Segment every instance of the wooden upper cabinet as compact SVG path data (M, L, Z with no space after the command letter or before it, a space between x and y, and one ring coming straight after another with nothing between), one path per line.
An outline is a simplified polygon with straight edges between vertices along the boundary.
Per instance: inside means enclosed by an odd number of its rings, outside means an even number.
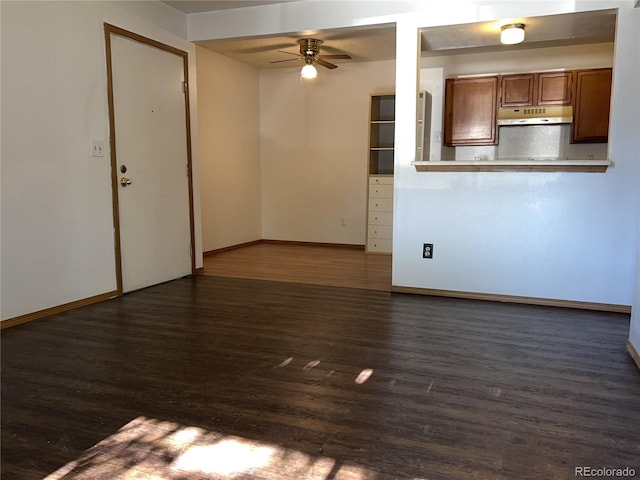
M549 72L537 74L537 105L571 105L572 84L573 74L570 70L565 72Z
M501 77L501 107L535 106L556 105L571 105L572 72L562 72L533 73L505 75Z
M572 143L606 143L608 139L612 74L612 68L580 70L575 72L574 104L574 122L572 126Z
M488 77L475 77L451 79L447 79L445 85L445 104L444 145L449 146L478 145L497 145L497 127L496 123L497 107L498 77L493 75Z
M516 74L512 75L505 75L501 77L501 107L529 106L534 105L535 100L534 95L534 84L535 74Z

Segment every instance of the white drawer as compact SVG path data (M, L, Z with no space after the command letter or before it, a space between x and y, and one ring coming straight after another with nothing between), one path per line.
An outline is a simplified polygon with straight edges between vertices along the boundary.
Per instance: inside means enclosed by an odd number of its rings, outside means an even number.
M368 239L392 239L393 233L393 226L373 225L368 225Z
M393 198L393 185L369 185L369 198Z
M381 239L369 238L367 245L367 250L371 252L388 253L392 253L392 240L388 239Z
M370 176L369 179L369 184L372 185L393 185L393 180L394 182L393 176Z
M389 198L371 198L369 201L369 210L372 212L393 212L393 199Z
M368 225L381 225L392 226L393 214L389 212L369 212L368 219Z

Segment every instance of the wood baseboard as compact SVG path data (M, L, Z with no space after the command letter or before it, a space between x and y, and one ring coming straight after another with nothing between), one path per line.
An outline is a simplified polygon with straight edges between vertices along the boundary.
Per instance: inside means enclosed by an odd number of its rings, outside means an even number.
M204 273L204 267L200 267L195 269L195 275L200 275Z
M365 246L357 244L330 243L316 242L298 241L276 240L264 239L260 242L271 244L294 245L307 246L328 247L343 248L359 250L364 250Z
M631 306L588 302L541 298L509 295L490 294L456 291L412 287L392 286L391 291L398 293L404 293L469 299L513 303L570 308L631 314Z
M272 244L291 245L312 246L327 247L346 248L360 250L364 250L365 246L363 245L352 244L332 243L313 242L293 241L281 240L261 239L230 246L203 252L203 256L206 257L220 253L262 243Z
M93 304L114 298L118 296L118 292L114 290L106 293L71 302L64 304L8 319L0 322L0 330L2 330L46 317L52 315L65 312L77 308Z
M636 349L633 344L629 341L627 341L626 346L627 350L639 369L640 369L640 354Z
M211 256L223 252L233 250L244 247L261 243L264 241L260 239L256 240L221 248L207 251L203 252L203 257Z

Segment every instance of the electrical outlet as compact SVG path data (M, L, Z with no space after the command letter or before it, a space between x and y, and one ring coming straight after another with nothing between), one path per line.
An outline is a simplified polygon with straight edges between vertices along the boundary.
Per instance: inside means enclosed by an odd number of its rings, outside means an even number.
M433 257L433 251L434 245L431 243L424 243L423 246L423 258L426 259L432 259Z
M440 143L442 140L442 135L441 131L435 131L433 135L433 142L436 143Z
M105 144L104 140L95 139L91 139L91 156L94 157L104 157L105 155Z

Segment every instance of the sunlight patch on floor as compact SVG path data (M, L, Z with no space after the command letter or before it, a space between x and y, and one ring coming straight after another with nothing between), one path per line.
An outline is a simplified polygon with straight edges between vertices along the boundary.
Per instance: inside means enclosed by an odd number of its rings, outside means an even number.
M197 427L180 425L176 423L138 417L107 438L88 450L78 458L48 476L45 480L73 480L102 478L167 480L178 478L190 478L206 480L225 480L254 478L264 480L376 480L376 473L358 466L345 464L328 457L319 457L273 444L264 443L236 436L220 434Z
M212 445L192 446L185 451L172 463L172 468L179 471L209 473L227 476L236 473L263 468L271 463L278 453L274 448L259 446L234 438L226 438Z
M356 378L355 382L358 384L362 384L368 380L371 375L372 375L373 371L372 369L365 369L360 372L360 373Z

